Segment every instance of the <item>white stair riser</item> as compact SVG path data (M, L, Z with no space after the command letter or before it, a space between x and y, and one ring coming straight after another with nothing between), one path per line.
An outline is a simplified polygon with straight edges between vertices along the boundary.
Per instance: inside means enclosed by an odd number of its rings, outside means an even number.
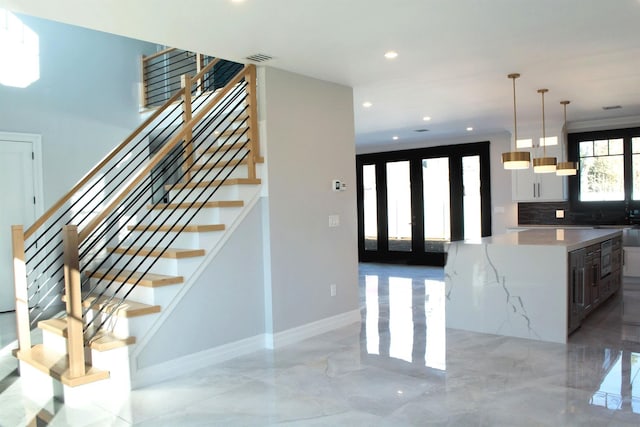
M97 369L109 371L109 377L108 382L110 385L111 390L125 393L131 389L131 378L130 361L129 356L135 345L121 347L105 351L91 350L91 365Z
M197 156L196 165L204 164L208 164L223 167L227 164L228 161L237 160L242 160L250 147L250 143L244 146L226 147L223 149L216 152L212 152L202 155L203 150L197 150ZM198 165L193 170L194 172L198 170ZM239 149L242 152L237 153Z
M247 127L239 128L235 128L229 128L225 133L225 135L217 134L202 135L194 139L194 147L199 153L205 150L215 149L218 147L223 147L224 152L230 145L241 144L249 140L249 130ZM234 132L233 134L229 134L226 132ZM207 132L211 131L210 127Z
M133 287L132 284L117 282L113 282L108 288L109 281L100 281L99 284L97 279L92 279L92 286L98 285L94 293L104 293L111 296L122 297L128 293L127 299L138 302L150 305L157 305L164 306L170 302L180 289L183 284L168 285L153 288L139 285Z
M187 209L180 209L157 211L143 219L140 219L140 224L170 225L179 224L205 225L210 224L225 224L235 219L241 209L240 207L232 207L210 208L203 207L196 213L197 208Z
M202 260L202 257L195 257L179 259L165 258L158 258L150 257L146 259L139 256L134 257L127 255L123 255L121 259L115 263L115 267L130 270L135 270L141 272L147 272L159 274L178 276L182 276L187 280Z
M169 200L172 202L190 202L195 200L198 201L213 201L236 200L241 200L240 195L239 185L224 185L219 187L214 191L215 187L209 188L197 188L187 196L186 192L180 195L179 190L171 190L169 193Z
M143 336L151 329L151 327L158 317L160 313L156 313L126 318L113 315L108 319L108 313L102 313L98 314L97 310L90 310L86 317L86 321L89 322L96 316L100 317L92 322L91 326L98 326L107 319L102 328L110 332L120 338L126 338L130 336L135 336L138 340Z
M134 241L136 246L144 245L145 246L154 246L158 243L158 247L163 247L168 246L180 248L198 249L212 246L216 242L221 238L224 231L202 232L184 232L180 233L174 232L159 232L154 233L149 231L145 232L141 231L132 231L128 238L122 244L127 244Z
M207 188L199 188L197 192L195 192L188 196L182 195L178 195L173 191L170 192L170 200L175 201L177 196L178 200L188 202L195 200L200 201L212 201L239 200L248 201L253 197L258 189L259 185L247 184L235 184L233 185L224 185L215 190L215 187Z
M67 340L66 338L55 333L49 331L45 329L41 329L42 333L42 341L46 348L54 351L61 354L67 354Z
M220 173L220 177L226 177L230 172L229 178L248 178L248 169L247 165L239 164L231 173L231 167L220 172L220 168L209 169L207 170L203 170L193 175L193 181L197 182L201 180L206 181L211 181L217 179L216 176Z

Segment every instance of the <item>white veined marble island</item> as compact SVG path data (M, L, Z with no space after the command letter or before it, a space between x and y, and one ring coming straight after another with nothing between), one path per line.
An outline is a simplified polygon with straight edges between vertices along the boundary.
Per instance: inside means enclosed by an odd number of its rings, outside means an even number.
M621 276L621 231L609 229L534 229L448 244L445 271L446 299L446 327L451 328L553 342L566 343L569 332L578 328L581 320L620 288Z

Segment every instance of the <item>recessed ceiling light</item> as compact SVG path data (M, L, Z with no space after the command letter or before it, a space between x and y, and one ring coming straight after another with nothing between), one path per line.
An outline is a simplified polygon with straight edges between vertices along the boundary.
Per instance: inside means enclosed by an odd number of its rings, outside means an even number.
M466 130L469 131L473 131L473 127L467 127Z
M400 138L397 136L393 136L392 138L393 140L397 140Z
M386 59L393 59L397 58L398 54L397 52L393 51L387 51L384 55Z
M246 0L231 0L232 3L241 3L245 1Z
M431 119L431 117L429 116L424 116L423 119L423 121L430 121Z
M363 102L362 106L365 108L370 108L373 104L371 102L367 101L365 102Z

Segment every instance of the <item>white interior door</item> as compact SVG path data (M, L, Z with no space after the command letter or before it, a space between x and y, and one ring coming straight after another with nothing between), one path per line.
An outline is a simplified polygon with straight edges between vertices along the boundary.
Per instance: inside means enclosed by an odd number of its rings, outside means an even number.
M11 225L24 225L25 229L36 219L36 172L32 155L35 150L33 137L38 138L37 136L27 136L23 137L19 134L10 134L0 133L0 311L14 310L13 269L11 232Z

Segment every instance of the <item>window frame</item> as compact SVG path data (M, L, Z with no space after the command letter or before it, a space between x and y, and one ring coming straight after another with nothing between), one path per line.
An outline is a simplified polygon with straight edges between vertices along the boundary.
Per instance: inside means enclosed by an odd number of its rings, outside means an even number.
M633 137L640 137L640 127L617 129L572 133L567 134L568 148L568 160L580 163L579 144L583 141L587 141L623 139L623 159L624 169L623 173L624 187L624 199L615 201L580 201L580 169L577 175L568 177L569 193L569 198L571 209L580 212L600 212L604 210L620 210L636 209L640 208L640 200L632 200L633 185L632 154L631 141Z

